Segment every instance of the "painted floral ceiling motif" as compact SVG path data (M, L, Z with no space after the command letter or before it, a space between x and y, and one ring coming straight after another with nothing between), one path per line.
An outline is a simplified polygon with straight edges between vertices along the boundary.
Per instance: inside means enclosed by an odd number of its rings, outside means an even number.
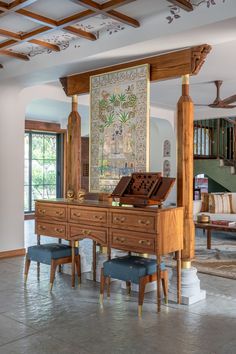
M115 20L109 18L102 15L94 16L91 22L91 18L84 21L79 24L74 25L75 28L78 28L90 33L93 33L98 39L105 35L112 35L127 28L128 27ZM73 46L78 49L80 46L81 39L77 36L70 33L67 33L61 30L53 32L37 38L40 40L42 40L48 43L54 44L59 46L61 50L65 50L71 46ZM14 52L27 55L30 57L33 57L40 54L46 53L51 54L52 50L38 46L38 45L26 42L21 44L14 46Z
M179 7L174 5L170 5L169 7L169 11L170 13L166 18L166 19L170 25L174 20L180 19L179 18L181 17L181 13L182 11ZM190 2L193 6L195 8L201 5L205 5L207 9L218 4L217 3L217 2L221 2L225 3L227 1L225 0L190 0Z

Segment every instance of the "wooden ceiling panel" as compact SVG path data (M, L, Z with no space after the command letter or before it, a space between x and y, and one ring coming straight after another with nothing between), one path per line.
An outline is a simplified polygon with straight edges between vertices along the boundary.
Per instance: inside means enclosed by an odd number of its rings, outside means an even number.
M34 12L40 15L58 20L62 18L67 17L74 13L83 11L84 7L78 5L69 0L39 0L27 8L28 11Z
M36 52L41 55L44 51L51 52L59 52L61 48L65 48L64 42L67 35L67 41L77 39L78 37L93 41L97 40L97 32L102 33L109 25L118 26L116 31L126 28L126 26L139 27L140 25L137 19L152 14L153 6L159 11L163 11L163 4L168 7L168 1L164 0L160 2L155 0L149 0L144 12L144 2L140 0L20 0L0 1L0 44L1 56L6 56L12 58L23 60L27 60L36 53L30 53L32 48L38 48ZM184 3L188 0L175 0L180 3ZM64 33L58 36L57 31ZM29 52L27 56L27 48Z

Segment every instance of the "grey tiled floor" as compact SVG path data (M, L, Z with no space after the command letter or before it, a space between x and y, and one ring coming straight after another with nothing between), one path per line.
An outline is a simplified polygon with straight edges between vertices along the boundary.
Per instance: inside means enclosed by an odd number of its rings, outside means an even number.
M81 287L77 287L73 290L70 286L70 274L57 274L52 295L48 292L49 274L49 267L41 265L41 280L37 282L36 267L32 264L26 288L23 283L23 257L0 260L0 354L52 354L57 353L80 354L110 354L123 353L127 354L146 353L169 354L236 354L236 281L204 275L199 275L202 288L207 290L207 299L189 307L172 303L167 306L163 305L161 314L156 314L155 294L151 293L147 294L144 306L142 319L137 318L137 294L132 294L130 298L120 289L120 285L116 282L112 282L110 301L105 299L103 310L99 304L99 285L91 281L83 280Z

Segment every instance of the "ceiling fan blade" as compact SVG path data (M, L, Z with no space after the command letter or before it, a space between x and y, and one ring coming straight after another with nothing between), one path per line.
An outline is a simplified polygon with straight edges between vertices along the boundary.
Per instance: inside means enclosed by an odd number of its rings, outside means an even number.
M221 101L222 103L227 105L232 103L236 102L236 95L231 95L233 96L228 97Z
M194 104L194 106L204 107L208 107L210 105L206 104Z

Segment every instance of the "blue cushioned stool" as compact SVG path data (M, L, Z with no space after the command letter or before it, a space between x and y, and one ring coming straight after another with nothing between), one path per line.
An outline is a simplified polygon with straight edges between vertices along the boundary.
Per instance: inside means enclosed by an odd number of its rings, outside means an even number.
M110 279L112 278L124 281L126 281L128 291L130 292L131 287L131 283L139 284L139 316L142 312L142 307L144 299L145 287L147 283L157 280L157 264L155 259L146 258L137 256L128 255L123 257L118 257L104 262L103 267L101 270L100 297L101 301L103 301L104 287L107 281L107 288L108 296L110 296ZM164 263L162 261L161 266L161 278L163 290L166 303L168 298L168 273Z
M53 284L55 277L55 272L58 265L60 265L72 262L72 250L71 246L63 244L52 243L46 244L37 245L29 247L26 257L25 266L25 282L27 281L28 271L29 273L30 262L33 261L40 263L51 265L50 278L50 290L52 290ZM81 275L80 256L77 248L75 248L75 262L79 279L80 283Z

